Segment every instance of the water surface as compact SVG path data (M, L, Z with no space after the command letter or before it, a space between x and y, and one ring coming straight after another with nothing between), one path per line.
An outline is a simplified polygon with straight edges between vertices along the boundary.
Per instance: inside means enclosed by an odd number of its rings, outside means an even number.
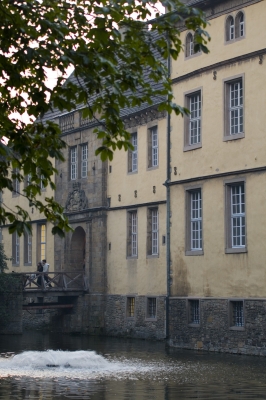
M121 400L164 399L168 400L195 399L266 399L266 359L255 357L220 354L212 354L168 348L163 342L150 342L139 340L121 339L34 333L26 333L21 336L0 336L0 400L5 399L37 399L42 400L47 399L102 399L106 400L113 399Z

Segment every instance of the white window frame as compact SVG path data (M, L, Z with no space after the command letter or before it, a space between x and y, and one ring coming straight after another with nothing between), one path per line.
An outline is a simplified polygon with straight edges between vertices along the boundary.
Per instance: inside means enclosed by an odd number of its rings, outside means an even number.
M230 186L231 196L231 241L232 239L231 246L233 248L246 248L246 228L245 197L245 188L244 184L237 184Z
M190 196L190 227L191 247L190 245L191 251L203 250L202 249L202 204L201 189L191 191Z
M32 262L32 236L33 235L29 234L27 236L27 259L26 263L31 264Z
M46 226L47 225L43 224L41 225L40 226L40 250L41 260L46 259Z
M88 174L88 143L81 145L81 178L86 178Z
M20 239L18 234L16 231L15 236L15 264L19 264L20 262Z
M242 78L241 80L230 83L229 84L229 123L230 135L242 134L243 132L243 87ZM232 121L233 119L234 123L232 125Z
M138 141L137 132L136 132L131 135L131 142L134 148L134 150L132 150L132 157L131 172L137 172L138 168Z
M71 180L75 180L77 179L78 163L77 146L70 148L70 178Z
M158 209L152 209L151 211L151 215L152 233L152 238L151 236L152 243L152 247L151 245L152 251L151 255L158 255L159 253L159 216Z
M138 245L137 247L138 239L137 215L137 211L134 211L130 213L131 223L131 255L132 257L136 257L138 254Z
M201 143L201 92L196 92L198 93L191 94L189 97L189 109L190 113L189 120L189 145L195 145Z
M150 129L151 131L151 143L152 167L154 167L158 166L158 130L157 126L155 126Z

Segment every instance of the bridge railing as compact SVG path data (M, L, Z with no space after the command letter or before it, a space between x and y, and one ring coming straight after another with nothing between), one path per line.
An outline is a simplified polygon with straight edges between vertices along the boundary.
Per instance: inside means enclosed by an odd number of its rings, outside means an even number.
M36 289L48 291L53 291L57 290L64 291L79 290L88 291L88 286L87 279L83 271L64 271L62 272L50 272L46 273L42 272L36 272L24 273L22 274L23 288L24 291Z

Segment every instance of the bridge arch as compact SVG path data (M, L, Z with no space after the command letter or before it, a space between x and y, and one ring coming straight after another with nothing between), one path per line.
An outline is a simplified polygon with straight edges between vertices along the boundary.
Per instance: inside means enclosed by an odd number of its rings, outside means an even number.
M72 235L71 239L70 248L70 269L73 270L80 270L83 268L86 252L86 234L84 230L81 226L80 226L75 229L75 230Z

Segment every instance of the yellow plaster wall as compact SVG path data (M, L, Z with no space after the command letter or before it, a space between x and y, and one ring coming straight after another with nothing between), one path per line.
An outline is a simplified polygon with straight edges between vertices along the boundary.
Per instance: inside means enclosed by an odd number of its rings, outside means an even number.
M215 17L209 20L209 24L206 29L211 37L211 41L207 43L210 51L208 55L202 54L197 54L189 58L185 58L185 54L181 53L177 60L172 62L172 69L171 74L173 79L193 71L204 67L210 65L251 52L265 48L265 38L261 30L265 23L266 11L265 2L261 1L233 12ZM240 10L244 12L245 18L245 38L232 42L225 42L225 24L226 18L230 15L235 16ZM187 31L183 31L180 37L181 40L184 44Z
M107 271L108 293L113 294L127 294L150 295L162 295L166 293L166 246L162 244L162 235L166 235L166 207L164 203L158 206L159 212L159 257L147 257L147 242L147 207L138 208L138 255L137 259L127 259L126 254L127 230L127 210L110 211L108 214L107 232L107 242L111 244L111 250L107 250Z
M171 153L173 167L177 167L177 176L172 176L172 180L185 179L198 176L259 167L265 165L266 147L261 145L265 140L265 125L263 116L266 105L266 91L260 88L266 77L265 66L258 63L258 57L244 62L217 69L217 80L213 80L212 73L208 72L175 85L174 90L177 103L184 104L184 92L195 90L202 87L202 148L184 152L184 119L173 115L171 121L172 130L171 135L172 148ZM223 141L224 129L224 81L241 74L244 76L244 128L245 138L227 141Z
M108 173L108 185L107 194L111 199L111 206L113 207L138 204L157 201L165 199L166 194L163 184L166 179L166 133L167 135L166 119L162 119L158 121L154 121L154 125L158 125L159 155L159 164L158 168L148 169L148 130L147 125L139 126L131 131L138 133L138 173L128 173L128 153L123 150L114 152L114 159L108 164L112 166L112 173ZM134 190L137 190L137 198L134 197ZM156 193L153 193L153 186L156 186ZM121 201L117 201L119 193L121 196Z
M37 258L37 223L44 223L45 217L34 207L30 207L27 199L21 195L12 196L12 192L5 190L3 193L3 203L7 205L11 210L16 211L16 205L17 205L28 211L32 222L32 266L24 266L24 236L20 236L20 262L19 266L13 265L11 261L8 261L8 272L14 271L15 272L27 272L36 271L38 259ZM53 225L46 222L46 255L47 261L50 265L49 271L54 271L54 236L51 232ZM2 230L4 249L7 257L12 258L12 235L9 234L8 229L5 226ZM42 192L40 198L43 202L45 197L50 197L54 196L54 193L48 185ZM20 182L20 190L23 194L24 182Z
M266 249L264 244L266 235L266 217L265 208L266 188L266 172L258 174L245 174L236 177L246 178L246 213L247 253L235 254L225 254L225 204L224 182L223 178L208 180L201 182L202 188L203 247L204 255L198 256L185 256L185 185L179 185L171 188L172 197L171 206L176 211L172 213L171 244L172 271L174 279L171 293L175 296L249 297L265 297L265 291L266 273L265 269Z

